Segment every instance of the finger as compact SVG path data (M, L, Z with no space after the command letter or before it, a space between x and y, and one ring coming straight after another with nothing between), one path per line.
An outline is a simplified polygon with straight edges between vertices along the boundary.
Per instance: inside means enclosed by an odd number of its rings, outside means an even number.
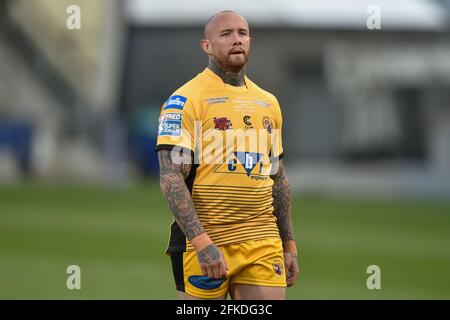
M290 287L294 285L295 283L296 278L293 276L292 276L288 278L287 281L287 286Z
M208 266L207 269L207 274L209 278L214 278L214 271L212 266Z
M219 265L219 269L220 277L222 278L226 277L227 269L226 262L222 260L220 264Z
M221 269L222 262L217 262L217 263L214 267L214 279L218 279L222 278L221 273L222 273L220 269Z
M293 280L292 276L288 276L290 277L287 277L286 281L287 285L287 287L291 287L293 284Z
M291 287L295 284L295 280L292 276L289 280L288 285L290 287Z
M221 260L223 263L225 267L226 271L228 271L228 264L226 260L225 259L224 255L221 253Z
M207 268L203 265L201 265L202 275L207 276L208 274Z
M292 269L288 270L287 279L287 284L289 287L293 285L296 281L299 271L299 270L296 264L294 263L293 263L291 268Z
M287 281L287 286L289 287L293 286L295 282L295 278L292 276L288 278Z
M228 271L228 264L223 255L222 254L222 259L225 265L226 270Z
M218 272L217 271L215 266L211 265L211 276L208 276L212 279L216 279L217 277Z

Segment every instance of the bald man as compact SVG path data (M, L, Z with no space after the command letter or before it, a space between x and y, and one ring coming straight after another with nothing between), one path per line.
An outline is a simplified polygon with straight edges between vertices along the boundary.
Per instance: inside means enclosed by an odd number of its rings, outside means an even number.
M222 11L211 17L204 26L204 37L199 44L209 59L208 67L194 78L174 92L162 106L158 133L157 148L160 166L160 186L174 217L166 253L170 256L176 286L180 299L226 299L228 295L233 299L285 299L285 289L295 283L299 270L291 216L290 189L282 159L283 151L281 135L282 127L281 109L275 96L260 88L244 74L251 43L249 27L245 18L232 11Z

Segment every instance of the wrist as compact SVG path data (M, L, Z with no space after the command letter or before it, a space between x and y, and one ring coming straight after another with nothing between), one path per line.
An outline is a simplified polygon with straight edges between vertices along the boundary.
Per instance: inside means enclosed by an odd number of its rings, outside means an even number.
M213 243L213 242L207 234L206 232L203 233L199 235L198 235L192 239L190 241L196 252L200 252L201 251Z
M296 245L295 240L291 239L289 240L287 240L283 241L283 251L290 254L291 256L296 257L297 257L298 253Z

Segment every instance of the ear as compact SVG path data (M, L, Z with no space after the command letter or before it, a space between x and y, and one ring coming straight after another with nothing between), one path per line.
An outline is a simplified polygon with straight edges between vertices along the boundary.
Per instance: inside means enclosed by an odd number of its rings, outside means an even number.
M200 41L200 45L202 49L206 54L210 55L212 54L212 50L211 45L209 41L210 40L204 39L203 39Z

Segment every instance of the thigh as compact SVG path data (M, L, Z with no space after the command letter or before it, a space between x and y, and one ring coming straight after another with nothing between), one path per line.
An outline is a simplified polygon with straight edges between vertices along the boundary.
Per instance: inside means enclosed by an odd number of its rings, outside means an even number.
M233 284L230 288L230 295L233 300L285 300L285 287L275 287L263 286L240 284Z
M204 298L202 298L193 296L181 291L177 291L178 293L179 300L207 300ZM225 296L215 297L217 298L207 299L209 300L226 300L227 295L223 295Z
M284 263L283 249L281 240L276 238L267 239L245 242L241 244L242 261L240 270L230 279L230 293L233 299L284 299L286 284L286 277Z

